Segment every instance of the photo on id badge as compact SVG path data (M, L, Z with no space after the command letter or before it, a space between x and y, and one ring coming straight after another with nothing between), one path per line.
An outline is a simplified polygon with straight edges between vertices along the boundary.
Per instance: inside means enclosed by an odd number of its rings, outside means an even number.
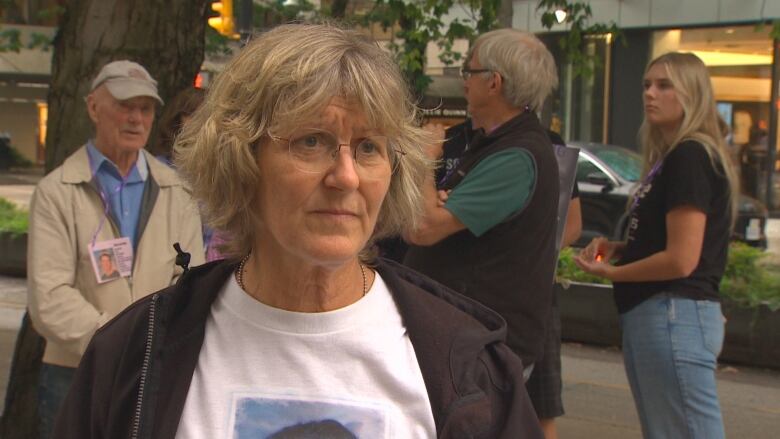
M98 283L103 283L129 276L132 270L132 248L128 238L121 238L107 241L99 241L89 245L89 250L95 276Z

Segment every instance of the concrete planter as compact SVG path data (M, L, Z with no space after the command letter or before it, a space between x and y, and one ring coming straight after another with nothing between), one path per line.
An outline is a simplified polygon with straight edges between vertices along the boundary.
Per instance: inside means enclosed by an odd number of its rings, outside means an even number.
M604 345L621 346L621 335L617 311L613 299L611 286L585 283L571 282L566 289L560 283L555 286L562 324L562 339L567 340Z
M726 338L720 358L731 362L748 364L761 367L780 369L780 310L772 311L765 305L753 308L745 308L727 300L723 305L724 314L727 319L726 330Z
M14 234L7 232L0 232L0 274L12 276L17 276L22 277L26 276L27 234Z
M566 340L605 345L620 346L621 336L617 311L613 299L611 286L572 282L567 289L556 283L555 289L561 313L562 327L562 338ZM727 319L725 340L723 349L719 359L723 361L753 366L780 369L780 310L772 311L766 306L747 308L725 299L722 306L724 314Z

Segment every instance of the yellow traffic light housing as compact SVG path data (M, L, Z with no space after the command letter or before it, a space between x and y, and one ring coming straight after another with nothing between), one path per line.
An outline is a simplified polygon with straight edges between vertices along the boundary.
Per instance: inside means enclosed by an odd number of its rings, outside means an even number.
M233 0L224 0L220 1L213 1L211 4L211 8L213 12L208 21L209 26L215 29L222 35L232 39L239 39L240 35L235 32L235 22L233 14Z

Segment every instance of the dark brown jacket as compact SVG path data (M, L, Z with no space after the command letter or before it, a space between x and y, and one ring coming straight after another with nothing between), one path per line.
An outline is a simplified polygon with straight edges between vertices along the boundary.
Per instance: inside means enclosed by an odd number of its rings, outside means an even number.
M174 439L204 336L206 321L213 301L235 268L234 264L216 262L193 269L175 285L133 305L98 331L88 347L59 416L54 437L62 439L133 438ZM438 438L543 438L523 383L521 362L503 343L506 333L506 323L494 312L404 267L388 261L380 261L376 267L394 297L416 353L429 397Z

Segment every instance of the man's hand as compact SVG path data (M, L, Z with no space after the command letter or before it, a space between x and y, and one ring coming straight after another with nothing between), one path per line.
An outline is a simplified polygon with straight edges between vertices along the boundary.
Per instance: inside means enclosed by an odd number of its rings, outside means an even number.
M444 207L449 195L449 191L437 191L433 172L429 172L422 189L424 197L424 214L415 230L408 230L403 233L404 239L411 244L422 246L432 245L453 234L465 229L465 225L448 210ZM426 124L423 128L429 132L435 141L426 147L426 154L430 160L439 160L443 153L443 143L445 135L444 125L439 124Z
M437 193L438 200L437 201L437 206L439 207L443 207L446 203L450 194L451 190L438 190Z

